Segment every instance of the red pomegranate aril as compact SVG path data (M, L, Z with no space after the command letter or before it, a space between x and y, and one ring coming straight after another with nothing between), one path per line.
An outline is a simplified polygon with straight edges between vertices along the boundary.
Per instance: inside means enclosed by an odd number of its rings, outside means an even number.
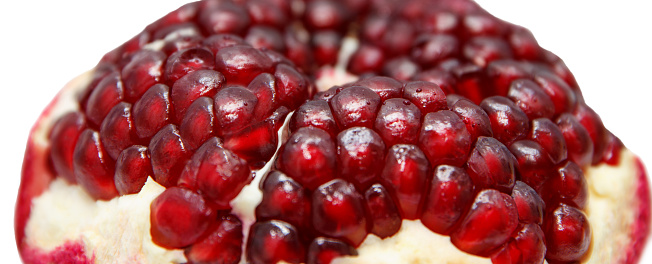
M318 232L327 236L343 240L352 245L357 246L363 241L367 234L367 222L364 205L364 197L356 191L354 185L341 179L335 179L320 186L312 193L312 211L311 215L313 228Z
M440 69L435 68L423 71L422 71L414 76L412 79L416 81L423 81L436 84L445 94L449 95L455 93L456 81L452 75L448 72L444 71ZM406 86L407 89L407 83ZM436 100L439 101L439 99Z
M196 181L195 185L199 193L214 203L217 209L230 209L229 202L236 197L243 187L253 179L251 171L248 166L247 162L230 151L224 148L217 138L211 138L204 143L194 154L186 164L183 173L185 177L189 176Z
M214 1L210 2L204 2L206 6L202 7L198 15L198 22L204 31L208 35L218 34L223 33L240 34L244 32L251 22L250 18L246 10L242 7L232 2L220 1Z
M351 56L349 60L347 68L349 72L359 75L365 73L374 73L379 72L382 68L386 58L383 52L379 47L371 45L366 44L362 44Z
M308 40L307 40L300 36L300 32L296 30L286 30L284 37L287 48L285 53L285 57L294 63L297 67L305 72L310 72L313 70L314 62Z
M196 70L182 77L173 84L170 94L170 100L174 108L174 118L178 121L182 120L188 107L198 98L203 96L212 97L221 89L225 82L225 76L215 70Z
M374 92L368 88L360 86L353 86L344 89L333 97L330 101L330 105L332 110L333 115L338 124L340 129L344 129L357 126L371 128L376 118L376 115L381 103L381 98Z
M278 64L274 76L276 79L276 86L278 98L280 104L292 109L296 109L310 97L309 85L310 86L306 77L290 66L285 64Z
M265 25L274 27L281 28L287 24L288 14L284 13L290 10L282 10L285 9L277 4L270 1L254 0L252 1L247 1L246 7L253 24ZM289 6L284 7L289 9Z
M543 190L541 195L547 204L563 203L581 209L585 208L588 197L588 186L582 170L577 164L571 161L568 161L556 168Z
M292 225L282 221L276 220L271 220L254 223L251 227L248 238L246 248L246 258L248 263L257 264L262 264L283 262L296 264L304 262L305 258L305 249L301 241L298 230Z
M362 127L352 127L339 133L336 139L338 158L338 163L341 176L362 189L366 188L380 173L381 167L376 163L384 158L385 145L381 137L374 131L368 128Z
M216 131L218 135L226 135L234 133L244 128L250 124L254 116L254 110L258 101L256 96L249 90L240 86L228 86L218 91L214 98L215 124Z
M602 161L610 165L614 166L619 164L620 160L620 154L624 146L621 140L612 133L608 132L608 138L606 144L604 155L602 158Z
M486 137L479 137L470 155L466 164L468 173L475 184L476 188L492 188L506 193L510 193L515 183L517 162L516 159L506 146L494 138Z
M484 99L480 105L487 113L490 119L494 137L504 144L508 146L515 141L526 138L528 133L530 130L530 123L526 114L511 101L505 97L494 96Z
M86 104L85 111L87 119L94 125L99 127L103 120L113 107L121 101L124 97L123 83L118 73L112 73L103 78L92 91Z
M514 86L513 81L524 78L528 78L529 74L523 62L519 62L512 60L496 60L488 64L486 70L487 77L493 82L493 95L508 96L511 86ZM510 99L515 100L511 96Z
M462 52L465 58L477 65L483 67L487 66L491 62L500 59L508 59L513 56L509 45L502 39L494 37L473 37L464 46Z
M384 101L378 113L374 126L375 130L379 133L387 146L391 146L397 144L416 144L420 128L421 118L421 110L412 103L406 99L398 98L394 98Z
M406 81L411 79L421 70L420 66L413 61L407 56L402 56L390 60L386 62L382 69L382 74L401 81Z
M507 243L503 249L491 257L492 263L497 264L540 263L544 263L544 260L546 252L546 247L544 234L541 228L538 224L531 224L533 223L524 225L511 241Z
M179 133L188 150L195 150L212 135L214 123L214 114L213 99L206 97L200 97L194 102L188 108L184 117L181 121L179 128Z
M261 189L263 196L261 202L256 208L255 214L257 219L268 220L275 219L284 221L300 228L305 228L309 227L311 207L311 197L307 190L296 181L279 171L271 171L264 179L261 183Z
M160 130L151 140L148 147L150 152L150 156L153 172L154 179L160 184L166 187L170 187L175 185L186 160L190 154L187 149L179 134L178 128L174 124L169 124Z
M440 165L435 169L429 191L425 199L423 213L421 216L421 222L432 231L441 234L448 235L463 216L467 209L473 201L473 183L470 177L462 168L445 165Z
M402 92L403 88L403 84L396 80L388 77L382 76L374 76L369 78L361 79L353 84L357 86L362 86L370 89L379 95L382 101L385 101L391 98L396 98L401 97Z
M334 139L338 132L338 128L332 113L328 104L328 102L321 100L311 100L301 105L294 113L289 123L290 132L294 132L300 128L309 126L319 128L329 133Z
M381 238L384 238L392 236L398 232L401 226L402 222L401 216L397 207L392 197L382 184L376 183L371 186L365 193L365 203L368 214L371 227L369 231Z
M187 30L192 30L192 33L184 32L173 32L173 34L180 34L175 39L166 40L164 45L161 50L168 55L171 55L181 50L196 48L200 46L202 39L198 32L196 28L189 29ZM214 61L214 57L210 60Z
M264 119L270 115L278 105L278 96L276 90L276 79L272 74L268 73L264 73L259 75L251 81L247 87L256 97L257 101L256 105L254 109L254 120L259 121Z
M85 129L79 136L73 154L73 169L76 181L80 185L95 199L105 200L109 200L118 195L113 179L114 171L114 161L110 159L101 141L99 133L91 129Z
M115 65L111 63L104 62L100 62L94 69L89 80L89 82L77 96L77 99L82 112L84 112L87 106L87 102L91 94L100 82L104 80L108 76L112 74L119 75L119 71Z
M478 14L474 14L466 15L462 20L462 26L465 33L472 36L487 35L499 35L503 33L506 28L505 24L489 14L483 13Z
M567 146L568 159L576 163L581 167L591 164L594 150L594 146L589 133L575 117L568 113L564 113L557 119L556 123L561 131Z
M242 255L243 229L241 221L235 215L226 215L218 219L209 230L207 236L193 244L184 250L186 258L191 264L235 264L239 263Z
M242 45L246 42L240 36L232 34L216 34L210 36L203 40L203 45L210 49L213 54L217 53L220 49L231 46Z
M330 238L322 237L318 237L313 240L309 246L307 254L307 264L330 264L332 260L333 260L339 257L352 256L357 256L357 252L354 248L347 244L339 240Z
M282 171L305 187L311 190L315 189L320 185L336 177L337 154L336 150L336 146L329 134L325 131L318 128L310 127L304 127L299 129L290 136L284 146L279 153L278 167Z
M384 49L386 53L390 57L402 55L408 55L408 53L413 44L415 37L415 33L414 29L412 25L406 21L402 19L394 19L388 26L382 37L381 45Z
M151 204L150 209L151 233L153 242L162 247L171 249L176 248L182 248L190 245L198 241L208 228L215 213L204 200L201 195L195 193L190 190L178 187L170 187L158 196Z
M598 164L601 160L604 154L605 150L608 133L598 114L593 111L590 107L583 103L579 103L573 112L573 114L582 125L587 131L593 143L594 149L592 159L592 164Z
M427 11L423 16L421 25L426 32L449 33L458 28L460 24L460 20L456 13L448 11L433 8Z
M421 211L421 204L422 198L427 189L429 165L428 161L424 153L417 147L413 145L400 144L392 146L389 150L385 159L385 164L381 176L381 183L388 188L388 192L393 196L400 210L402 218L411 220L419 218Z
M544 232L547 246L546 257L549 261L566 262L578 261L586 254L590 247L591 243L591 230L589 222L583 212L576 208L565 204L561 204L547 215L542 228Z
M519 79L512 82L508 92L507 97L514 101L514 102L530 119L543 118L552 118L555 111L553 102L547 94L542 90L540 86L531 80L523 79Z
M548 118L539 118L532 120L532 126L529 138L530 139L538 143L546 152L554 164L560 163L567 158L568 154L566 142L560 128Z
M466 126L467 130L471 136L472 144L476 141L478 137L484 136L488 137L492 137L493 133L490 120L488 115L482 108L477 105L466 99L463 98L453 103L449 108L453 112L459 116ZM454 96L448 96L449 99Z
M519 221L523 223L528 223L541 224L543 220L545 205L544 201L534 189L524 182L518 180L515 185L511 195L516 205L518 212Z
M520 140L513 143L509 148L512 153L515 157L518 165L518 170L520 177L520 179L528 185L538 190L549 177L552 174L551 169L554 165L547 154L547 152L536 142L529 140Z
M455 36L446 34L425 34L416 38L412 47L411 56L417 63L424 67L430 67L434 66L441 61L448 58L457 56L459 52L459 47L457 38Z
M311 45L313 48L314 58L318 65L335 65L337 61L340 47L341 47L342 39L341 35L337 32L332 30L324 30L315 32L311 40Z
M122 102L113 107L104 120L100 128L100 136L102 143L110 157L115 160L122 150L132 145L135 134L131 112L131 104Z
M149 176L153 175L148 148L140 145L133 145L123 150L117 158L116 161L116 166L114 178L115 185L117 190L120 195L133 194L140 192L140 191L146 182Z
M124 96L127 101L134 102L139 98L152 86L160 81L163 74L163 66L167 58L167 57L163 52L148 50L141 50L132 55L131 61L122 69L121 77L124 83Z
M271 60L263 53L261 51L250 46L239 45L237 46L230 46L219 49L216 54L216 64L215 69L223 74L229 84L235 84L246 85L254 78L261 73L271 71L273 65Z
M528 29L520 27L516 27L507 37L509 43L516 58L527 60L535 60L541 56L540 48L537 41L533 35Z
M201 70L212 70L215 65L215 57L211 51L205 48L198 48L190 48L177 51L168 57L165 67L165 71L166 81L168 85L173 85L178 80L187 74L194 71Z
M577 101L575 94L568 85L562 79L550 72L544 71L538 71L534 73L534 80L543 90L550 98L554 104L555 112L555 117L563 113L571 111L574 107Z
M134 104L133 111L133 118L135 130L139 138L144 139L148 139L158 132L163 127L168 124L172 113L172 106L170 102L169 87L163 84L158 84L153 86L143 94L143 96Z
M319 0L307 2L303 16L304 25L309 29L314 30L343 30L351 15L349 10L339 1Z
M446 109L446 95L439 85L432 82L424 81L413 81L405 84L403 92L403 97L409 100L420 109L420 113L424 115L428 113Z
M425 117L419 135L419 145L426 155L432 166L436 166L444 164L455 166L463 166L467 159L473 142L470 133L468 132L464 123L454 112L447 110L437 111L439 112L428 113Z
M224 143L224 147L230 150L240 157L248 161L250 166L258 168L263 166L267 161L271 159L276 150L278 143L278 137L277 130L272 122L265 120L248 126L243 129L225 136Z
M487 256L503 244L508 241L512 234L518 226L518 212L515 204L512 198L508 195L492 189L487 189L480 192L475 198L470 210L460 223L458 228L451 233L451 241L456 247L465 252L476 255L483 256Z
M71 183L75 183L76 179L74 173L73 164L74 160L73 155L76 144L80 134L86 129L86 122L82 113L78 112L70 112L61 117L54 125L49 135L49 139L51 143L50 150L50 156L54 169L58 175L60 175Z
M244 39L246 43L257 49L265 49L274 50L280 52L284 52L286 48L284 42L283 37L279 31L273 27L261 25L258 25L250 27Z
M455 91L459 94L467 98L476 104L480 104L482 100L486 97L487 85L489 84L483 71L483 68L473 64L460 64L462 65L453 66L450 70L456 81Z

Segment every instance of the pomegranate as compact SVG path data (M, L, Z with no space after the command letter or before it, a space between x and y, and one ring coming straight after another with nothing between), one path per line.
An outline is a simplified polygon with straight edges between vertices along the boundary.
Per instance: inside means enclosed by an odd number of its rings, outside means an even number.
M28 142L16 212L16 237L22 260L27 263L433 263L439 261L460 263L637 263L647 239L650 222L650 193L643 165L604 125L598 114L588 106L573 75L559 58L539 46L530 31L495 18L473 2L465 0L358 1L333 0L206 0L185 5L148 26L139 34L105 55L94 69L75 80L59 94L37 122Z

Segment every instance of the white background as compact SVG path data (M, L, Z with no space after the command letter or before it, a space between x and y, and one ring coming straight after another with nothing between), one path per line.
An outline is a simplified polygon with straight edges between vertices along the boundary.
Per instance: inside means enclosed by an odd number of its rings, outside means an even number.
M136 34L151 22L187 2L167 0L115 0L109 1L63 0L55 1L35 0L31 1L3 1L0 11L0 168L6 169L0 185L0 241L3 263L20 263L14 241L13 212L23 154L29 130L41 111L67 81L94 66L104 54ZM480 0L483 6L498 17L529 28L537 38L541 46L552 51L564 59L578 81L588 104L600 114L607 128L621 138L625 145L639 155L648 166L652 166L652 145L648 137L652 132L652 100L650 96L652 88L652 5L649 1L631 0L610 1L528 0ZM652 250L649 245L642 263L652 263Z

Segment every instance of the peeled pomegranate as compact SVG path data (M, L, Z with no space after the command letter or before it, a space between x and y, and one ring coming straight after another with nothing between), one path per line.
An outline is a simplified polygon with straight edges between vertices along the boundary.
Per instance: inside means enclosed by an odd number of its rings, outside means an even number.
M259 0L237 1L206 0L185 5L148 26L140 33L101 58L96 67L67 85L39 118L28 143L16 211L16 240L24 263L545 263L637 263L649 234L650 216L649 184L642 163L603 124L599 116L587 104L574 77L561 59L539 46L529 30L499 20L469 0L356 1L332 0Z

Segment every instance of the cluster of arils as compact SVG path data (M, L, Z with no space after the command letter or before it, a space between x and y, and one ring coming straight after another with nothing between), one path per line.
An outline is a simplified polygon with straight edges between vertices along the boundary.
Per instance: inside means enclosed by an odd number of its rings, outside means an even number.
M191 3L157 21L122 46L107 54L96 68L89 86L79 95L79 109L60 118L50 132L52 166L58 175L85 188L97 200L139 192L149 176L167 188L151 205L152 239L165 248L184 248L189 263L238 263L244 247L247 260L253 263L297 262L326 263L336 256L357 254L355 249L369 233L385 238L398 232L403 219L417 219L434 232L450 236L452 243L465 252L490 258L497 263L529 263L578 261L589 248L591 231L583 211L588 191L581 167L616 160L620 142L604 128L598 116L584 102L574 78L560 59L540 47L529 31L496 19L471 1L435 0L394 1L390 0L262 0L234 1L219 0ZM247 231L229 204L253 178L252 172L271 160L279 143L278 132L289 112L295 111L289 123L290 136L278 152L273 169L260 183L263 199L256 209L257 222ZM337 64L344 37L356 38L359 44L348 60L347 71L362 76L359 81L317 92L311 77L321 66Z

